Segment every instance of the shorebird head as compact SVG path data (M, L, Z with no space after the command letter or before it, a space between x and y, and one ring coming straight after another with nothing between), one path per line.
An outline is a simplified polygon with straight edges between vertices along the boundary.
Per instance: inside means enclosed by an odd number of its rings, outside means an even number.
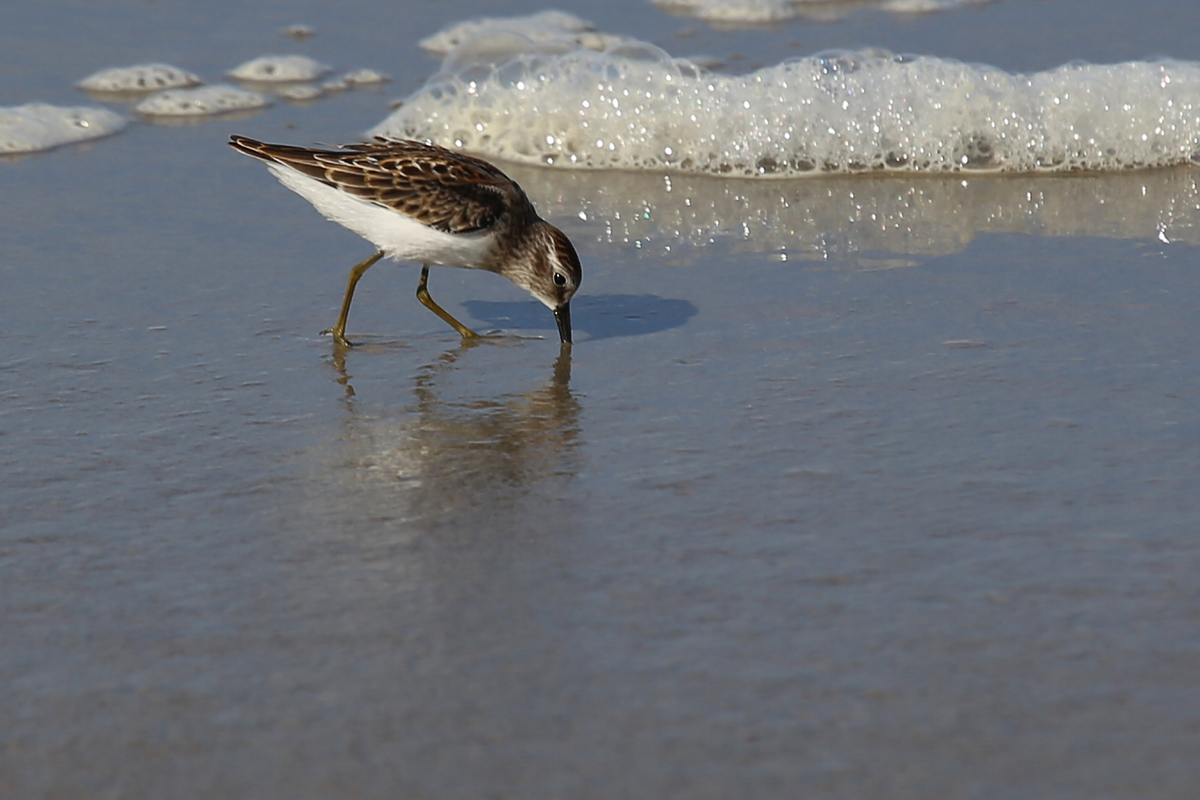
M581 265L573 245L564 233L549 223L540 220L536 225L529 263L523 269L510 276L513 281L524 288L554 312L562 343L570 344L572 340L569 302L575 293L582 279Z

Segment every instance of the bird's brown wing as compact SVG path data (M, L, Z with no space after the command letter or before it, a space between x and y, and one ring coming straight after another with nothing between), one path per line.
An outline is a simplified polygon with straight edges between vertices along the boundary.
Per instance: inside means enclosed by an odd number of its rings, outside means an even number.
M269 162L277 162L347 193L395 210L433 228L452 233L468 233L490 229L507 213L523 213L528 201L519 187L500 170L484 161L436 146L413 141L376 140L369 143L348 145L338 150L316 149L260 142L246 137L233 136L230 143L236 150Z

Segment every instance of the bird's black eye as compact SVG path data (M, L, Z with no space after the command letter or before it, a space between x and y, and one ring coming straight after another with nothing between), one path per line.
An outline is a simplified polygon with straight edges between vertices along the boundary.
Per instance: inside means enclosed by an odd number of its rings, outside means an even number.
M566 284L567 280L564 274L557 272L554 275L554 281L557 286L563 286Z

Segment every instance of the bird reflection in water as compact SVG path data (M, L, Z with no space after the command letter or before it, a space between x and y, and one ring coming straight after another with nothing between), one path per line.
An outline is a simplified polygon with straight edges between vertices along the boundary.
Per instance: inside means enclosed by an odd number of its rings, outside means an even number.
M343 507L356 518L383 521L421 523L419 527L522 525L522 517L544 517L546 504L555 504L562 495L558 490L578 472L577 447L581 440L579 402L570 389L571 345L563 344L548 381L531 391L484 396L455 387L456 363L474 347L490 345L467 342L421 369L413 384L414 401L392 415L357 413L353 387L345 368L345 349L335 348L333 364L346 391L349 413L345 419L342 456L338 460Z

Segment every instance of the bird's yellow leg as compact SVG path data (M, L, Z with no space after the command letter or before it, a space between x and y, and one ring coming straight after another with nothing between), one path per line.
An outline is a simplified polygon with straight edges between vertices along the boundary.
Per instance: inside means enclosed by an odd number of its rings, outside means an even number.
M431 297L427 289L428 265L423 265L420 281L416 293L417 297L421 303L452 327L466 340L478 338L478 334L468 328L457 320L436 303Z
M348 348L351 344L344 335L348 315L356 285L364 273L385 255L383 251L379 251L353 267L350 273L348 284L344 297L343 303L338 321L334 327L321 331L321 334L331 334L337 344Z

